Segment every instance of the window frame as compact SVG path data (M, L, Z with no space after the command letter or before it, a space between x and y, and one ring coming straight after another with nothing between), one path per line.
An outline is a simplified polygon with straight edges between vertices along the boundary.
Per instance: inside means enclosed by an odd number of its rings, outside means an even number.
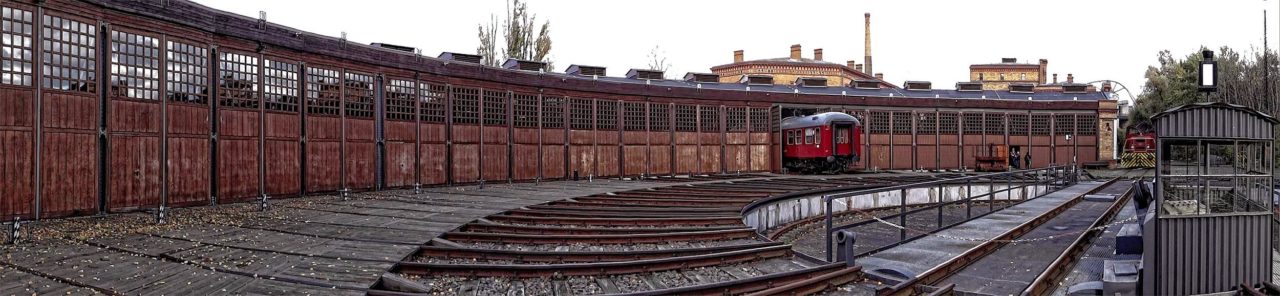
M108 34L109 38L108 72L109 96L113 99L121 99L143 101L159 101L162 96L161 80L163 70L162 55L164 51L162 42L163 38L158 36L154 33L131 29L127 28L112 28Z
M6 26L0 28L0 40L9 40L9 43L0 43L0 64L10 65L7 67L0 67L0 85L4 85L24 87L33 87L36 82L35 72L36 58L43 56L34 50L35 44L40 41L35 39L35 32L43 29L43 25L37 23L38 19L35 11L9 6L0 6L0 19ZM13 16L17 12L17 17Z
M165 80L165 98L172 103L203 105L208 105L210 95L209 91L210 51L208 47L194 42L171 38L166 38L164 46L165 60L164 64Z
M301 73L301 63L290 60L271 57L263 57L262 62L262 78L263 106L266 111L290 114L297 114L301 109L299 80Z

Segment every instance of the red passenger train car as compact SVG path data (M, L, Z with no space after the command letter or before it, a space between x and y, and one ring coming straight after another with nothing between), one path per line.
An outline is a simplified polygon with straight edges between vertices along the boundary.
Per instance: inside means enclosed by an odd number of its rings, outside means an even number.
M784 167L791 171L810 172L839 173L860 160L860 122L854 117L848 114L839 112L828 112L812 115L783 118L780 128L784 138L783 153Z

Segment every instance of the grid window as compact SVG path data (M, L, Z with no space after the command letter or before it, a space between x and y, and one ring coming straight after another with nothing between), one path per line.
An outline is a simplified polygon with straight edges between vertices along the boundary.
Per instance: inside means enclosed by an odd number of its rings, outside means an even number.
M889 122L890 124L889 116L889 112L879 111L870 112L870 120L868 120L868 127L869 133L876 134L888 134L890 130L889 129Z
M544 96L542 102L542 127L545 129L564 129L565 99L561 97L556 97Z
M593 122L592 114L593 108L593 101L590 99L570 99L570 129L577 130L591 130Z
M892 113L892 126L893 134L898 135L907 135L911 134L912 130L912 122L911 113L906 111L897 111Z
M1086 136L1097 135L1098 127L1099 122L1096 115L1080 115L1077 119L1076 125L1077 133L1082 136Z
M264 59L264 96L265 106L267 110L271 110L292 113L298 112L298 74L299 66L293 63Z
M1010 135L1026 135L1028 132L1029 123L1029 119L1028 115L1024 114L1009 114L1010 124Z
M507 93L500 91L494 91L486 90L483 92L484 96L483 108L484 114L484 125L489 126L506 126L507 108L507 104L506 99Z
M966 113L961 115L963 122L963 130L964 134L971 135L979 135L983 133L983 114L979 113Z
M0 84L4 84L24 86L32 86L33 64L33 12L3 6L0 10L0 40L4 41L0 45Z
M389 120L414 121L416 117L415 94L416 86L414 81L404 80L390 79L385 87L385 106L386 118Z
M307 105L307 112L311 115L341 116L341 95L342 89L339 71L330 69L311 67L307 67L306 87Z
M939 113L939 134L954 134L958 133L958 114L954 113Z
M1046 114L1032 114L1031 117L1031 135L1049 135L1050 133L1049 120L1050 122L1050 116Z
M702 106L699 108L700 118L700 126L702 132L720 132L720 111L718 106Z
M659 104L650 104L649 109L649 130L653 132L667 132L671 130L670 104L661 103Z
M612 131L618 129L617 121L618 117L618 102L609 100L599 100L597 103L597 130L605 130Z
M726 107L726 132L748 132L747 119L747 107Z
M624 130L629 131L646 131L646 120L645 103L639 102L623 102Z
M446 118L445 113L445 100L448 96L448 85L429 83L418 83L420 97L419 108L420 119L422 122L437 123L444 123Z
M112 96L148 100L156 100L160 98L159 92L160 64L160 44L158 38L126 32L112 30L110 35L111 41L111 68L110 90Z
M769 109L765 108L749 108L750 117L750 128L752 132L767 132L769 127Z
M208 103L208 52L206 48L178 42L169 41L165 44L167 49L166 56L166 84L169 101L174 102L189 103L203 105Z
M539 116L538 101L538 97L535 95L515 93L512 98L512 102L514 126L518 128L537 128Z
M259 102L257 94L258 84L258 58L252 56L230 52L224 52L220 54L219 82L219 97L221 106L230 107L257 109Z
M96 26L81 22L55 16L45 15L43 19L44 36L42 42L43 78L42 84L43 88L80 92L97 93L96 64Z
M455 87L452 90L452 119L454 124L480 124L480 119L479 113L480 111L480 89Z
M987 134L992 135L1003 135L1005 132L1004 118L1004 114L1000 113L988 113L985 120L985 130Z
M1053 127L1054 131L1053 133L1057 135L1070 135L1075 134L1074 127L1075 126L1074 115L1070 114L1058 114L1054 116L1054 125Z
M688 105L675 105L675 128L677 132L697 132L697 113L696 106Z
M344 101L345 113L347 117L364 118L373 118L374 89L373 76L365 74L350 72L346 72L345 75Z
M937 133L938 117L936 113L920 113L916 114L917 119L918 131L919 134L933 134Z

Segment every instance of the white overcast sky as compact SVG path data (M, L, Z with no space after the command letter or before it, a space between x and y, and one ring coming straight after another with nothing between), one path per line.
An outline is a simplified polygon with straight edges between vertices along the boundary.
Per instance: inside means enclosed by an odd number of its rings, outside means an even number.
M1002 57L1016 57L1021 62L1049 59L1049 73L1074 74L1078 83L1106 79L1120 81L1137 95L1143 85L1145 68L1156 63L1157 52L1166 49L1181 57L1204 45L1214 49L1226 45L1243 51L1262 47L1263 10L1267 8L1271 46L1280 38L1279 0L1163 1L941 1L699 1L647 0L643 1L529 0L530 9L542 20L551 20L552 56L559 72L571 64L607 66L609 75L620 76L631 68L645 68L649 51L658 44L672 65L667 76L681 77L685 72L708 72L711 66L732 62L732 51L743 49L747 60L788 56L790 44L803 44L805 57L811 57L813 48L824 48L824 60L842 63L852 59L861 61L863 54L863 12L872 13L874 71L885 73L886 80L897 83L906 80L929 80L937 87L950 88L957 80L967 80L968 64L999 62ZM504 15L505 0L427 1L401 0L196 0L211 7L253 17L266 10L270 22L335 37L346 31L350 40L363 43L382 42L416 47L432 57L444 51L474 53L477 45L477 25L488 20L491 14Z

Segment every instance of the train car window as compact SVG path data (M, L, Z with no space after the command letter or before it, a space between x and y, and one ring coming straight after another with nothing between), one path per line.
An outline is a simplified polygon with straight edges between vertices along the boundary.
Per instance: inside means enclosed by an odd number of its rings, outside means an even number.
M306 67L307 74L306 81L307 111L309 115L317 115L340 116L342 88L339 71L330 69L311 67Z
M597 100L597 111L596 126L597 130L615 131L618 130L618 102L613 100Z
M690 105L675 105L675 127L677 132L696 132L698 127L697 122L697 110L696 106Z
M452 87L452 120L454 124L480 124L480 90L474 88Z
M259 58L245 54L230 52L221 52L220 56L219 71L219 105L226 107L254 109L259 108L258 90Z
M407 80L389 79L385 85L384 106L386 114L386 119L390 120L411 121L415 120L416 115L415 96L414 92L417 88L414 81Z
M1001 135L1005 134L1006 130L1005 121L1005 114L1001 113L988 113L985 117L985 130L986 134L991 135Z
M645 122L647 115L645 111L645 103L641 102L623 102L623 114L624 130L629 131L646 131L646 126Z
M519 128L537 128L539 116L538 101L538 97L535 95L518 93L514 93L512 97L512 106L514 117L513 126Z
M0 31L0 55L0 84L24 86L32 86L33 64L33 13L29 11L6 7L2 7L0 11L0 22L4 23Z
M299 110L298 85L299 65L294 63L264 59L264 101L266 109L290 113L295 113Z
M1053 133L1056 135L1076 135L1074 128L1075 128L1075 121L1074 115L1070 114L1059 114L1054 116L1054 120Z
M353 72L346 72L344 80L344 100L345 114L348 117L361 118L373 118L374 83L372 75Z
M769 115L769 108L749 108L750 118L750 132L768 132L770 124Z
M82 22L50 15L43 15L43 21L42 58L44 67L42 84L43 88L77 92L96 93L97 79L96 26Z
M650 131L659 132L666 132L670 131L671 125L671 120L670 105L665 103L654 103L649 105L649 119Z
M701 115L699 119L702 132L720 132L720 111L718 106L700 106L699 111Z
M849 142L849 129L845 128L838 128L840 129L836 129L835 140L836 138L836 143L841 144L848 144Z
M784 144L787 145L793 145L794 143L794 131L792 130L788 130L784 132L785 137Z
M565 126L564 121L565 117L565 98L561 97L543 96L542 111L541 115L542 119L542 127L545 129L563 129Z
M484 123L485 126L507 126L507 92L494 90L485 90L483 99Z
M148 100L159 100L160 56L160 46L158 38L126 32L112 30L110 35L111 43L110 91L112 96Z
M747 120L748 112L747 107L726 107L726 132L748 132Z
M202 105L207 104L208 94L208 52L206 48L179 42L167 41L166 46L166 83L167 97L170 102L189 103Z
M444 123L446 118L445 113L445 101L448 97L448 85L429 83L419 83L419 114L421 122L434 123Z
M804 143L807 144L815 144L816 133L816 129L814 128L808 128L804 129Z
M570 129L577 130L593 130L593 107L594 101L591 99L581 99L575 98L570 100Z
M1098 119L1096 115L1080 115L1077 118L1076 125L1077 133L1082 136L1088 136L1097 135L1098 129Z

